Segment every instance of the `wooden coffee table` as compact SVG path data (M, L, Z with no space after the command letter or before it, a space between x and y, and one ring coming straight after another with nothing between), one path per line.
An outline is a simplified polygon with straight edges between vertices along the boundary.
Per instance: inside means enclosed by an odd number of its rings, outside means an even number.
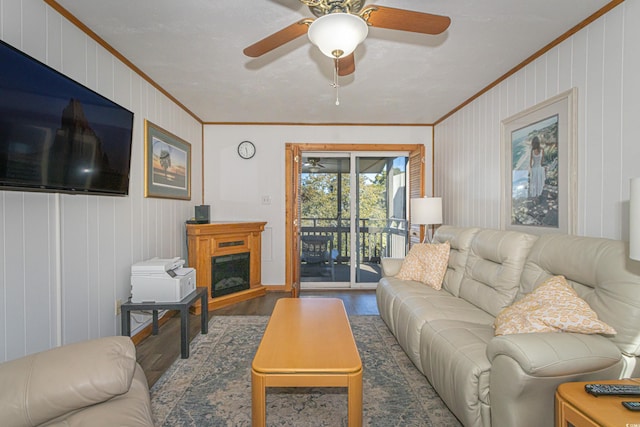
M252 426L257 427L266 426L266 387L348 387L348 416L349 426L362 426L362 365L344 306L340 299L326 298L284 298L278 300L252 363Z

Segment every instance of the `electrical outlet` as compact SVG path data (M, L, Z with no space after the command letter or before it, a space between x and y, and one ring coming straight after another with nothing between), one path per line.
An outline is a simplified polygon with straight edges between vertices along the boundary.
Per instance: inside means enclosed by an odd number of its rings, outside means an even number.
M270 205L271 203L271 196L267 195L263 195L262 198L262 205Z
M115 313L116 315L120 315L121 313L121 309L122 301L121 299L117 299L115 303Z

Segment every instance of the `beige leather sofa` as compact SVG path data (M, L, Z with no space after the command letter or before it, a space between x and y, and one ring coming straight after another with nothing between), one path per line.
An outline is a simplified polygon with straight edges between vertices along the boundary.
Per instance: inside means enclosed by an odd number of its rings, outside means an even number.
M143 371L136 361L135 347L129 337L108 337L64 346L0 364L0 425L5 427L22 426L77 426L106 427L125 426L129 427L144 426L153 426L148 385Z
M435 241L451 243L449 262L442 289L435 290L421 283L394 278L401 268L402 259L386 259L382 261L384 275L377 287L377 300L380 314L414 364L427 378L449 408L464 425L489 427L550 426L554 424L554 395L556 387L563 382L592 380L640 376L640 262L629 260L626 242L603 239L554 234L538 236L511 231L441 226L436 232ZM564 275L568 282L598 315L599 319L616 329L616 336L591 335L571 333L535 333L494 336L493 321L500 311L533 290L538 284L555 275Z

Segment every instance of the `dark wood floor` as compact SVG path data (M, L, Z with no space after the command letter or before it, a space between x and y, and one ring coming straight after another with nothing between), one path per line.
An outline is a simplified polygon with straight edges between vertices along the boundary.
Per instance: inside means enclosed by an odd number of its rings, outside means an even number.
M137 358L146 374L150 388L180 355L180 325L179 316L174 316L161 326L158 335L146 338L137 345ZM302 298L322 297L339 298L343 301L348 315L379 315L374 290L317 291L308 291L304 290L300 293ZM269 292L264 296L213 311L209 313L209 321L216 316L245 315L270 315L277 300L281 298L290 297L290 293L280 292ZM200 316L192 315L189 323L191 340L200 332Z

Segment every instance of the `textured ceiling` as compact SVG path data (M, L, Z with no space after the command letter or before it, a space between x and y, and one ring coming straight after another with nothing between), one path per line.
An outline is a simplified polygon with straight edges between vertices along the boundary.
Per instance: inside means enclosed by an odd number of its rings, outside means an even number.
M608 0L379 0L380 5L450 16L453 22L445 33L435 36L372 28L366 40L355 50L356 70L353 75L340 79L340 106L335 105L335 90L330 86L333 76L332 62L303 36L259 58L248 58L241 53L245 47L305 17L313 17L309 9L296 0L57 0L61 5L145 73L204 122L246 122L431 124L531 55L607 4Z

